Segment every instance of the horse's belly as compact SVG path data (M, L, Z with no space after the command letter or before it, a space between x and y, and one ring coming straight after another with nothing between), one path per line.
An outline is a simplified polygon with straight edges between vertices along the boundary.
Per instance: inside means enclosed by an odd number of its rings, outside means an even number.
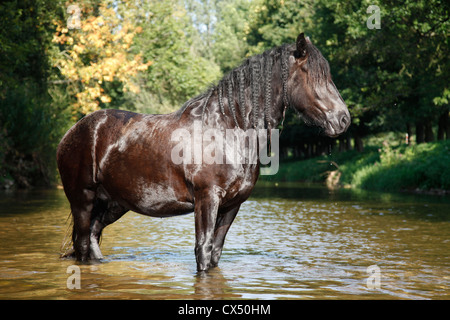
M170 202L164 201L166 202L151 202L147 204L141 205L136 206L133 211L142 214L154 217L168 217L190 213L194 211L194 207L193 204L186 202L177 202L179 201Z
M131 209L139 213L151 216L160 217L166 217L194 212L194 207L193 203L184 200L179 191L174 189L170 184L165 185L156 183L150 183L140 187L130 199L125 199L129 201Z

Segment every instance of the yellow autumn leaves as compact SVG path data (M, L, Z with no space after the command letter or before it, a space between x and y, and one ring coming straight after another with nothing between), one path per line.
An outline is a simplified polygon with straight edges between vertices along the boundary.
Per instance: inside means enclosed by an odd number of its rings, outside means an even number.
M120 81L123 85L123 90L138 93L140 88L133 82L138 72L146 70L152 62L143 62L142 54L134 54L129 50L137 33L142 32L142 28L133 26L130 22L121 20L112 7L100 4L98 10L98 15L91 15L92 10L81 8L80 29L68 29L66 21L54 21L56 28L56 32L53 37L53 42L59 44L60 52L53 60L53 65L59 69L68 86L68 91L73 94L76 102L72 105L72 112L75 117L79 113L86 114L99 109L101 102L105 104L111 102L111 98L101 85L105 82Z

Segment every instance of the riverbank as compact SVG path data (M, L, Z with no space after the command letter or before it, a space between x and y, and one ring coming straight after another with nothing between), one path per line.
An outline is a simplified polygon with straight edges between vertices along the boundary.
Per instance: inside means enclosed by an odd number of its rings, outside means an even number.
M330 154L306 160L281 162L278 174L271 176L260 176L262 181L297 181L326 183L330 188L347 187L381 191L408 191L437 194L450 194L450 140L414 145L407 145L389 136L384 136L383 139L374 138L367 143L364 152L358 152L354 150L339 153L334 151Z

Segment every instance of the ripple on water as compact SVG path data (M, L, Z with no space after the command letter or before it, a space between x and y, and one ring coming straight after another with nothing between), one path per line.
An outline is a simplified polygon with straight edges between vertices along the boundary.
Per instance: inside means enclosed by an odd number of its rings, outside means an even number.
M450 212L450 202L428 197L353 195L347 190L330 193L320 188L295 187L255 190L254 195L243 205L227 237L220 266L206 274L197 275L194 254L194 215L157 219L130 213L104 231L101 247L105 258L101 263L81 266L81 290L67 290L67 267L75 263L71 259L60 260L58 254L67 226L68 204L61 190L39 191L18 195L0 196L0 298L27 299L33 298L46 299L376 299L449 299L450 271L450 218L441 212ZM380 268L380 289L369 289L367 266L375 265Z

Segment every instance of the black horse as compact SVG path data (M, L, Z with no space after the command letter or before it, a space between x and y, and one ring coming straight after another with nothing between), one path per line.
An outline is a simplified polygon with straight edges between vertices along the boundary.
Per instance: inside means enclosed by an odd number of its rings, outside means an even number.
M174 148L180 143L171 138L176 130L183 129L186 134L194 135L194 123L201 123L202 128L238 129L244 132L257 129L271 130L276 129L283 119L288 106L299 112L307 122L321 127L326 135L334 137L346 131L350 123L350 115L344 102L331 79L328 63L316 47L301 33L294 45L283 45L247 59L243 64L230 72L215 86L210 87L206 92L186 102L180 110L166 115L149 115L117 110L100 110L85 117L72 127L61 140L57 152L57 162L65 193L70 203L73 220L72 242L74 247L69 254L74 254L79 261L102 258L99 246L99 239L103 229L130 210L146 215L157 217L166 217L194 212L196 237L195 252L198 270L203 271L218 265L226 235L241 205L250 195L259 175L260 169L259 162L225 163L210 163L191 161L179 163L173 159Z

